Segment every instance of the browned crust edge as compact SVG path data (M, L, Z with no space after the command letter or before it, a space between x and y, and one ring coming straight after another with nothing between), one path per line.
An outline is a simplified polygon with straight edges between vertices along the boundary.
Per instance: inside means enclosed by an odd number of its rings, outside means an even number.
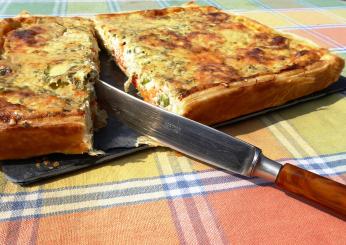
M323 89L337 80L344 66L344 59L332 54L328 54L322 57L322 60L304 68L285 72L279 74L263 76L248 80L244 86L241 82L229 87L219 86L195 93L185 98L181 102L181 114L186 117L210 125L275 106L281 105L287 102Z
M27 127L18 125L0 128L0 160L17 159L21 159L53 153L78 154L89 151L91 146L86 142L84 142L84 137L86 130L84 123L84 116L74 116L69 118L64 118L64 122L55 123L60 118L46 118L38 122L32 123L30 127Z
M122 16L132 14L138 14L145 15L150 17L161 16L170 13L175 13L179 12L184 11L188 8L189 9L197 9L213 10L218 9L212 6L200 6L196 4L190 3L191 4L186 4L179 7L180 6L176 6L160 9L156 9L140 10L130 11L115 13L111 13L97 14L95 19L100 18L104 18L118 16Z

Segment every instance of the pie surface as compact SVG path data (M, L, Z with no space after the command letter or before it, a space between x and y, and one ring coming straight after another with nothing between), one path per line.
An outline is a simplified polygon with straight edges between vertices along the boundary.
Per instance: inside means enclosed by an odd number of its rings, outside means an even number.
M185 7L177 7L158 10L151 10L126 13L98 15L95 20L98 33L102 39L106 48L113 54L117 63L128 76L131 83L135 86L146 101L165 108L176 113L210 124L218 122L268 107L280 104L323 88L337 79L343 65L343 60L330 54L326 49L320 48L311 43L278 32L246 17L225 13L213 7L201 7L192 5ZM248 96L261 96L265 91L255 91L246 87L268 80L273 83L272 87L277 87L277 96L282 98L282 93L286 93L284 101L273 98L272 103L267 101L256 107L251 102L234 105L235 101L229 98L231 94L237 93L237 100L247 100ZM305 83L301 92L297 92L300 83L304 83L304 71L313 70L317 63L324 69L323 74L327 74L321 84L307 88ZM299 72L292 77L290 85L277 86L283 74L290 74ZM309 73L306 81L312 82L310 76L322 76L317 70L314 75ZM239 97L239 88L247 88L242 91L243 96ZM319 83L315 78L313 83ZM295 79L298 75L302 79ZM293 89L287 91L288 86ZM260 99L256 102L261 104Z

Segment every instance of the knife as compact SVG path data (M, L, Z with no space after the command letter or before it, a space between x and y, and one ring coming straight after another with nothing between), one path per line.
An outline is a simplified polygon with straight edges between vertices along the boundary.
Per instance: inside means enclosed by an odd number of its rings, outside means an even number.
M287 163L283 165L264 156L259 148L215 129L167 111L143 101L103 81L96 82L96 91L99 101L106 107L107 111L113 114L130 127L142 134L146 135L161 143L166 146L213 166L238 174L249 177L259 177L273 182L280 188L289 193L292 193L318 203L342 215L346 216L346 186L340 183Z

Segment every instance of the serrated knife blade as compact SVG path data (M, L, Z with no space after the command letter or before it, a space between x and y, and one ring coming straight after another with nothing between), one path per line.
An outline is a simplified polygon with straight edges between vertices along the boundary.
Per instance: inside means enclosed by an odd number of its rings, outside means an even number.
M283 189L319 203L346 216L346 186L289 164L282 165L266 157L262 154L260 149L248 143L212 128L202 124L172 113L145 102L110 85L103 81L96 82L96 90L98 99L107 109L107 111L115 115L122 121L130 127L142 134L146 135L167 146L199 160L222 169L248 177L255 176L267 179L274 182Z

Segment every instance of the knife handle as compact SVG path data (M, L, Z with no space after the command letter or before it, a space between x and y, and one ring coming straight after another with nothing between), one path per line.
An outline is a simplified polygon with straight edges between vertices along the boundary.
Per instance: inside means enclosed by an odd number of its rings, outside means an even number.
M346 186L342 184L327 178L318 175L311 172L295 166L291 164L286 163L280 170L275 182L277 186L288 192L293 193L300 196L316 202L342 215L346 216Z

